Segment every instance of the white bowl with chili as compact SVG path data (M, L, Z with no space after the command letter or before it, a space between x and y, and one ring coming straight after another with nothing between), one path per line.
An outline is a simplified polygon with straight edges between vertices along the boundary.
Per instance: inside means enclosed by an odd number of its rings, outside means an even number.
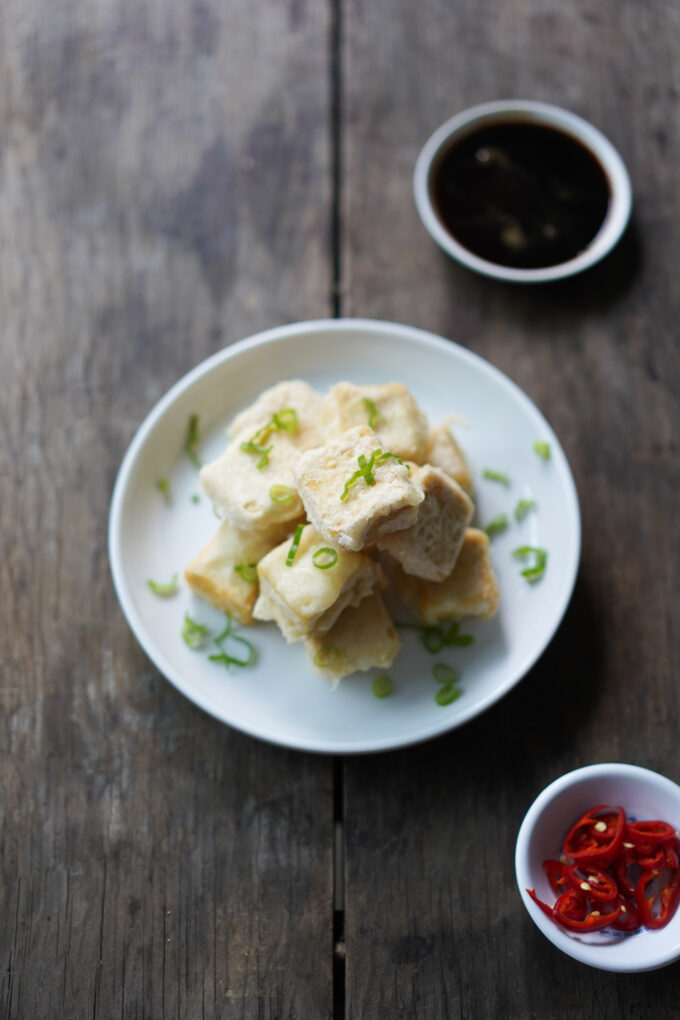
M615 972L641 972L658 969L680 959L680 786L662 775L634 765L609 762L577 769L552 782L534 801L520 827L516 845L515 866L520 895L534 923L553 944L573 958L592 967Z

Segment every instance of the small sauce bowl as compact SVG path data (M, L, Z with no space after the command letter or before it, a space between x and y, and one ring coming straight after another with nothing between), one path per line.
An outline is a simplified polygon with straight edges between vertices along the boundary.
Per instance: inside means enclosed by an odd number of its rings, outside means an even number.
M606 930L587 934L571 933L552 921L532 900L526 890L532 888L543 902L552 904L555 899L542 866L544 860L558 858L563 839L573 824L591 807L602 804L623 807L629 818L641 820L664 820L680 830L680 786L660 774L634 765L613 763L592 765L572 771L553 782L535 800L522 822L516 843L515 866L519 890L525 906L535 924L554 945L573 958L592 967L613 972L643 972L661 968L680 958L680 906L667 926L654 930L645 929L629 934Z
M537 102L511 100L480 104L457 114L434 132L421 151L414 171L414 194L417 211L428 233L439 246L460 263L481 274L505 281L531 283L554 281L580 273L605 257L618 242L628 224L632 203L632 189L626 168L618 152L601 132L582 118L559 107ZM600 225L582 247L564 261L526 268L489 260L462 243L444 221L433 187L443 159L467 138L482 130L512 125L533 126L551 131L590 156L603 175L609 194L608 204ZM516 186L525 169L516 166L514 180L509 181L510 190ZM485 171L482 157L479 168L480 182ZM547 224L545 229L552 230L552 225Z

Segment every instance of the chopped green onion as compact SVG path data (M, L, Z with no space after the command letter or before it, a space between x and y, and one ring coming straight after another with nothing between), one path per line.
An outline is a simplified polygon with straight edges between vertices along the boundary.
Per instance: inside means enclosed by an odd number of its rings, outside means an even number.
M233 633L233 624L231 616L226 612L226 624L225 628L214 640L215 645L219 648L219 653L208 656L210 661L219 662L223 663L227 669L232 665L242 667L246 667L252 664L255 660L256 654L254 646L246 639L237 634ZM240 659L229 654L223 647L222 643L228 639L237 642L244 646L246 650L246 659Z
M240 444L240 449L245 452L252 454L259 455L259 459L256 466L258 470L261 470L269 464L269 454L274 447L264 447L251 440Z
M315 566L320 569L324 570L333 567L337 562L338 558L338 554L336 550L329 547L321 547L313 555L312 559Z
M287 503L294 497L294 489L283 485L272 485L269 490L269 494L272 501L276 503Z
M232 665L243 667L250 666L255 660L256 654L254 646L246 639L236 634L231 634L230 639L243 645L246 649L246 659L240 659L225 652L220 643L215 639L215 644L220 648L220 652L209 656L209 660L215 662L221 662L228 668Z
M304 524L299 524L296 529L286 560L286 566L292 567L304 528Z
M444 644L444 638L440 628L435 626L424 628L421 635L421 639L424 646L429 653L436 654L441 650Z
M385 420L384 417L378 409L373 401L368 398L362 398L363 404L369 416L368 419L368 424L370 428L374 428L379 425L384 424Z
M490 538L506 529L508 525L508 516L503 513L498 515L488 523L484 530Z
M198 455L199 431L200 417L196 414L192 414L189 418L184 450L195 466L200 469L203 465Z
M226 625L224 630L214 639L217 644L219 644L227 638L231 634L233 625L232 619L229 613L225 613L226 621Z
M373 682L372 689L373 694L378 698L384 698L392 694L393 688L391 678L387 675L382 675Z
M170 583L166 584L156 582L150 579L146 581L152 592L158 596L163 597L169 597L175 594L178 589L178 575L175 573Z
M551 449L548 442L539 440L534 443L533 448L535 453L544 460L549 460L551 456Z
M508 475L504 473L490 469L484 469L481 474L485 479L506 485L510 485L510 479Z
M198 493L194 493L191 497L191 502L194 504L198 504L200 501L200 496Z
M234 571L239 574L244 581L250 584L255 584L258 580L257 565L254 563L242 563L234 566Z
M359 468L345 484L344 490L340 498L342 502L346 499L352 486L363 477L367 484L371 486L375 484L375 479L373 473L374 467L384 464L389 459L396 459L398 463L403 464L402 458L395 454L378 449L373 451L368 462L363 454L358 456L358 460Z
M528 546L522 546L512 552L514 557L523 559L529 556L535 557L535 561L533 565L521 571L522 576L530 583L534 583L542 578L545 570L548 554L546 550L541 548Z
M447 646L462 647L471 645L475 643L475 639L473 635L459 633L459 623L452 623L444 634L444 644Z
M435 696L434 701L442 707L450 704L461 696L462 692L454 683L445 683L440 689Z
M299 430L299 422L297 412L292 408L286 408L278 412L273 414L272 421L276 428L284 431L293 432Z
M446 684L452 684L457 682L458 678L458 673L454 668L445 663L440 662L435 664L432 670L433 676L439 683Z
M537 505L535 501L531 500L519 500L515 509L514 514L517 521L521 521L531 510L535 509Z
M314 657L314 664L321 668L323 668L331 664L339 657L340 653L338 649L332 646L321 646Z
M170 482L168 477L162 477L157 479L155 484L157 489L164 497L168 502L170 495Z
M207 639L210 632L208 626L199 624L195 621L186 612L182 629L182 637L189 648L196 649L202 647Z

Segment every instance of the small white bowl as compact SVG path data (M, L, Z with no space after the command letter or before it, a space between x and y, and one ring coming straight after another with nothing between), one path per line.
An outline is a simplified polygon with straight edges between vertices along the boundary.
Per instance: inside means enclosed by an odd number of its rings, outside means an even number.
M629 220L632 202L632 191L628 172L618 152L601 132L582 118L559 107L543 103L519 100L507 100L481 104L464 110L440 126L428 140L419 155L414 172L414 196L418 213L429 234L440 247L460 263L481 274L506 281L530 283L552 281L574 275L592 266L609 253L621 237ZM603 169L608 179L611 197L607 214L597 234L584 250L568 261L540 268L525 269L506 266L481 258L458 242L442 223L435 210L431 195L431 172L439 153L450 145L454 138L460 138L483 126L506 122L510 120L553 127L575 139L591 153Z
M554 781L536 799L525 816L518 834L515 859L516 875L520 893L532 920L553 944L573 958L592 967L615 972L643 972L660 968L680 959L680 907L666 927L629 934L604 931L583 935L567 932L547 917L531 899L526 890L532 887L540 899L551 904L556 900L541 864L544 860L559 857L562 841L573 823L594 805L605 804L623 807L628 816L642 820L664 820L680 829L680 786L655 772L634 765L613 763L593 765L575 770Z

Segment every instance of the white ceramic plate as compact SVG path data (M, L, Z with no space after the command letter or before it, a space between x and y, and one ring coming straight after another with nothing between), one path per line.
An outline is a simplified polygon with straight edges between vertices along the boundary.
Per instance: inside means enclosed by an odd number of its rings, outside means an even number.
M363 320L322 320L277 328L238 343L212 356L179 381L147 416L125 455L113 494L109 534L110 561L117 594L131 628L154 664L187 697L217 718L245 732L282 745L319 752L352 753L384 750L423 741L463 724L492 705L520 680L545 649L565 612L574 584L580 554L580 516L573 478L558 440L534 404L504 375L473 353L431 334L396 324ZM185 612L217 628L224 617L191 595L184 582L176 596L163 600L150 592L146 580L168 581L214 534L217 523L206 497L196 504L190 498L198 489L197 472L183 452L188 417L195 412L201 415L203 461L216 457L225 446L225 425L264 389L285 378L303 378L322 392L341 379L361 384L404 380L434 424L456 411L471 427L453 426L466 451L477 487L477 521L482 527L499 512L511 513L519 499L535 499L538 509L492 541L493 556L501 591L501 609L493 622L465 624L464 630L475 635L475 644L430 656L414 631L403 631L403 648L391 670L393 696L377 700L370 691L376 672L346 678L335 691L310 668L301 643L289 647L273 625L256 625L247 634L258 650L254 667L228 671L207 659L207 651L191 651L180 636ZM435 662L446 661L460 671L463 696L442 708L433 699L439 688L430 671ZM546 575L532 587L523 578L512 550L525 544L549 549ZM482 479L484 467L506 472L512 478L510 487ZM168 505L154 486L158 477L169 476L172 496ZM536 439L550 443L552 456L546 463L532 449Z

